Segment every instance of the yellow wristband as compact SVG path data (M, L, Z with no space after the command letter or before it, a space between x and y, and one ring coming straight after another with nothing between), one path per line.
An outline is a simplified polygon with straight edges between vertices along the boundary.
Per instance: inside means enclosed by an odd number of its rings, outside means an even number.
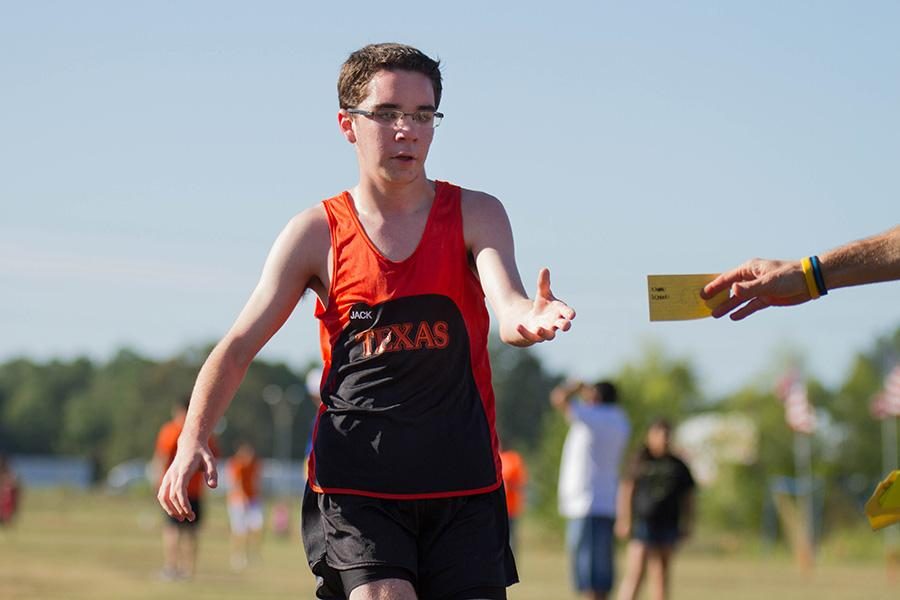
M817 299L820 295L815 280L812 263L810 257L801 258L801 264L808 291L810 295L811 299Z

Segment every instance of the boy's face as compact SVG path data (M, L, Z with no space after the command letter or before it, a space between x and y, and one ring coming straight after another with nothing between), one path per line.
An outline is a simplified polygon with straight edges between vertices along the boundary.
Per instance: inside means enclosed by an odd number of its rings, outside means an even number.
M339 125L346 139L355 145L361 173L390 183L409 183L425 177L424 165L434 133L433 126L415 124L410 117L404 117L396 123L389 125L380 123L375 119L360 115L348 115L343 109L339 114ZM435 110L434 91L430 79L421 73L406 71L378 71L368 84L368 94L356 108L372 111L383 109L394 109L409 113L421 110Z

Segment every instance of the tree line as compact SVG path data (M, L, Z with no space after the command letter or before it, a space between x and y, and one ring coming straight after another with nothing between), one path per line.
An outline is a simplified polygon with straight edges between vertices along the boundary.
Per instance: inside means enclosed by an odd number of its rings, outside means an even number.
M167 420L174 402L189 395L195 376L212 347L192 348L166 360L154 360L125 348L103 363L81 358L40 362L21 357L0 364L0 453L74 455L91 459L101 476L111 467L128 459L151 456L158 427ZM715 482L702 490L700 516L718 527L738 531L758 528L772 477L793 474L793 435L784 422L784 408L775 395L775 382L788 363L802 362L802 357L773 358L770 373L759 375L740 388L718 397L707 396L689 359L671 356L658 346L650 345L615 373L597 374L617 384L621 404L631 418L634 448L653 417L665 416L677 424L699 414L733 414L747 416L757 427L757 453L753 462L721 465ZM842 383L830 389L814 379L808 382L809 397L818 412L820 426L813 437L815 477L822 483L827 522L831 527L858 520L861 502L883 474L879 427L869 414L869 400L882 386L885 366L892 357L900 356L900 327L856 355ZM532 351L507 347L494 340L490 345L497 407L497 427L503 446L522 452L531 472L530 494L533 510L546 519L556 519L556 479L567 423L549 407L548 394L566 375L549 371ZM219 447L227 457L243 439L252 443L264 457L275 453L275 426L270 406L263 401L263 389L272 383L305 395L301 385L314 362L300 367L258 359L253 362L220 428ZM301 397L293 421L291 457L302 459L315 412L312 403Z

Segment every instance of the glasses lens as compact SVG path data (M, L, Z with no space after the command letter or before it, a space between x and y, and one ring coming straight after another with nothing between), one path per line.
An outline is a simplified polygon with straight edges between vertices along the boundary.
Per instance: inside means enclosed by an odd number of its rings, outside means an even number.
M381 110L370 112L359 109L351 109L350 113L368 116L383 126L398 126L401 120L405 118L410 122L416 125L424 127L437 127L441 122L444 114L433 111L417 111L413 113L405 113L399 110Z
M374 112L374 118L380 123L384 125L394 125L403 115L402 111L392 110L380 110Z

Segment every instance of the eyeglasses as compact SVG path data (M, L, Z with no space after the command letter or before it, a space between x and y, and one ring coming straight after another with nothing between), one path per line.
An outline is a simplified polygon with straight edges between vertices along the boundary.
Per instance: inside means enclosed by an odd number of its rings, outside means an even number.
M375 111L371 111L355 108L346 109L348 114L361 115L369 118L373 120L381 126L390 127L397 126L403 117L408 117L416 126L435 128L439 126L444 115L440 112L429 110L419 110L414 112L408 113L395 109L380 109Z

